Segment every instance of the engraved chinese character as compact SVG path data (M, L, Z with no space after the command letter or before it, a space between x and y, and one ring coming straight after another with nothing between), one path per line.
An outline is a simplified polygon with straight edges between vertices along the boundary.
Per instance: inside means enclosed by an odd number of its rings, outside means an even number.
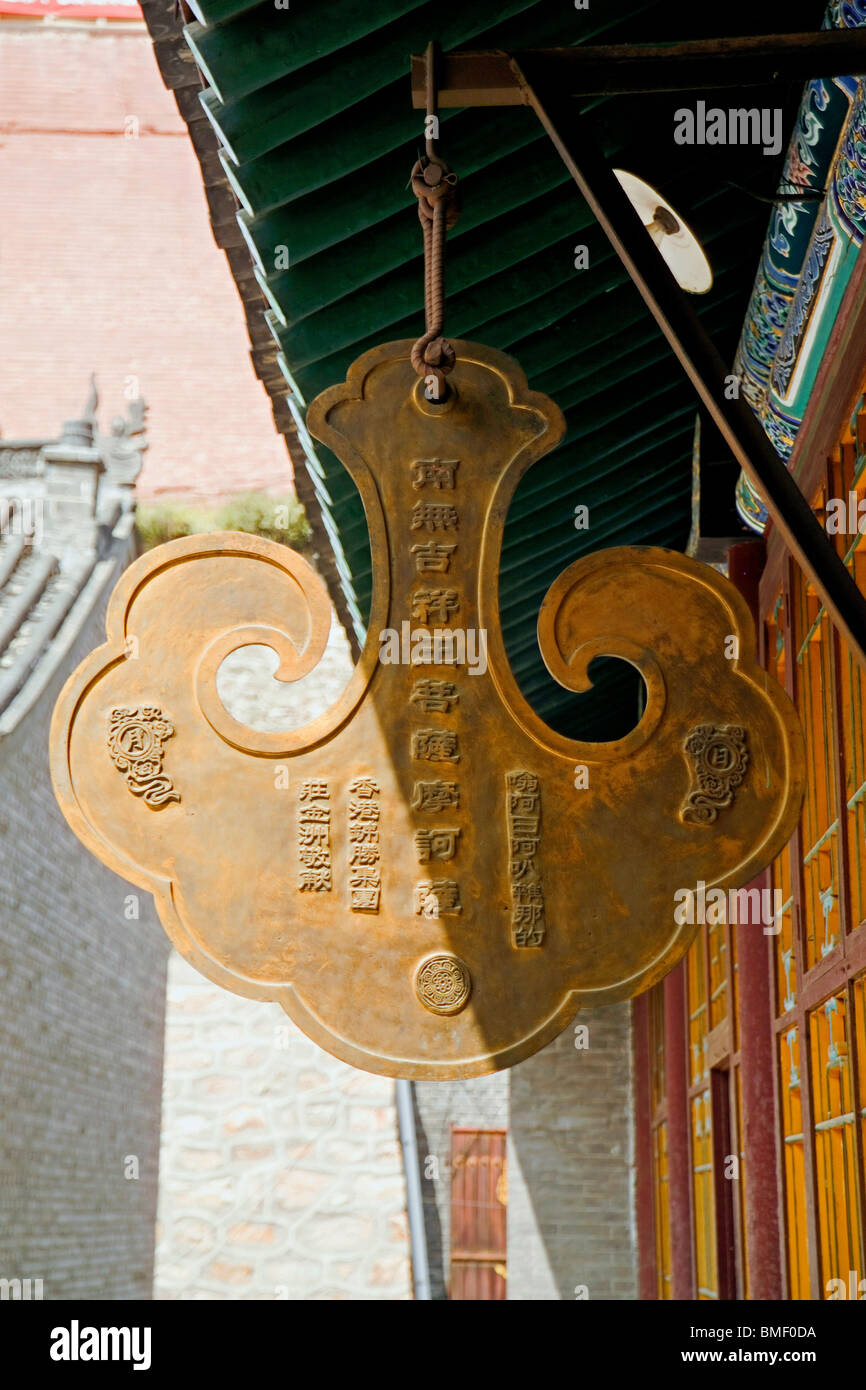
M536 903L515 905L513 915L513 922L515 926L522 925L534 925L544 922L544 907L543 903Z
M298 798L299 804L303 803L316 799L329 799L329 789L328 782L323 780L307 780L302 785Z
M542 946L544 939L544 931L540 928L520 927L515 929L514 934L514 945L520 947Z
M518 836L538 836L540 816L522 815L516 815L512 817L511 826L512 833Z
M440 490L453 490L455 486L455 475L460 461L454 460L445 460L430 459L414 461L411 465L412 475L412 486L419 491L428 485Z
M309 848L301 846L299 851L300 862L307 868L313 868L330 869L330 853L328 848Z
M517 860L530 859L536 854L539 842L539 837L535 836L524 836L511 839L511 845L510 852L513 858Z
M303 823L318 822L330 822L330 808L310 804L302 807L299 812L302 819Z
M298 830L298 841L300 846L314 846L328 843L329 828L327 823L316 823L301 821Z
M416 590L411 596L411 617L427 625L431 620L431 615L434 622L446 622L450 616L458 611L460 606L460 597L457 590L451 589L432 588Z
M537 792L539 788L539 780L537 775L527 772L526 771L507 773L507 782L509 787L515 790L525 792Z
M356 911L363 911L378 912L379 908L380 894L379 886L373 887L350 887L350 909Z
M507 775L508 797L508 808L510 813L530 813L539 809L539 780L536 775L526 772L514 772Z
M431 728L412 731L412 757L420 760L457 762L460 758L458 735L455 731Z
M420 501L413 506L411 517L411 530L418 530L423 529L429 532L440 531L457 531L459 523L457 509L451 505L424 502Z
M320 868L306 868L299 874L299 887L301 891L331 891L331 877L329 868L324 869Z
M516 881L521 880L531 873L534 867L530 859L523 858L511 859L509 867L510 877Z
M424 863L432 861L449 861L455 857L457 846L457 840L460 833L460 829L443 829L437 828L417 830L414 835L414 842L419 862Z
M354 842L350 845L349 860L349 865L366 865L379 864L379 849L378 840L373 843L362 843Z
M415 914L427 918L437 918L444 915L459 915L462 911L459 886L457 882L450 880L423 880L415 885Z
M435 572L448 573L451 555L457 550L456 544L439 543L431 542L413 544L410 551L415 557L416 571L420 574Z
M543 906L544 900L541 882L534 881L527 883L513 883L512 888L512 896L515 904L539 904Z
M459 695L456 685L450 681L431 679L422 679L415 682L410 698L411 702L418 705L426 712L435 712L450 713L455 705L459 703Z
M380 885L380 872L378 864L367 866L354 866L350 878L350 884L354 887L374 887Z
M380 808L376 803L370 802L350 800L349 805L349 815L354 822L379 822Z
M350 820L349 827L349 842L373 844L378 843L379 837L378 827L368 823L355 823Z
M360 798L367 799L379 794L380 789L377 783L372 779L368 777L356 778L349 786L349 793Z
M459 807L459 784L439 780L435 781L420 781L415 783L411 805L414 810L436 812L447 809Z

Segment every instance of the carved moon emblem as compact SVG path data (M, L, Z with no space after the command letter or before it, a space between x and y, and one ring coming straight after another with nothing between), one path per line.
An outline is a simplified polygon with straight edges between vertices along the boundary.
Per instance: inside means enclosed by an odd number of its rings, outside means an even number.
M720 809L728 806L733 802L735 789L742 783L748 766L746 731L743 727L702 725L694 729L686 740L685 752L692 757L698 788L690 792L680 812L682 821L709 824L716 820Z
M134 795L143 797L146 804L153 808L180 801L180 797L173 787L170 778L163 774L163 745L174 733L174 728L158 708L145 706L140 708L112 710L108 730L108 748L111 759L118 771L126 774L127 785Z
M137 719L127 719L115 732L113 742L118 754L130 763L141 762L147 758L156 745L156 738L143 722Z

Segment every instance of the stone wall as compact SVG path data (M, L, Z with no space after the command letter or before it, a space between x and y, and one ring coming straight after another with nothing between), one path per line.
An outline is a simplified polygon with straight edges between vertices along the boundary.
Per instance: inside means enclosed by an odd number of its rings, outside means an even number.
M304 1037L277 1005L246 1000L212 986L173 952L169 968L163 1134L155 1294L157 1298L332 1299L404 1299L411 1293L404 1183L392 1081L355 1070L330 1056Z
M576 1022L546 1048L510 1072L510 1126L508 1144L508 1299L637 1299L633 1193L632 1091L630 1003L582 1011ZM588 1027L587 1047L577 1048L574 1027Z
M54 798L48 771L48 729L55 698L66 676L104 636L102 611L91 615L62 666L33 709L0 742L0 1279L42 1279L44 1299L128 1299L151 1297L157 1186L167 944L148 895L139 893L93 858L69 831Z

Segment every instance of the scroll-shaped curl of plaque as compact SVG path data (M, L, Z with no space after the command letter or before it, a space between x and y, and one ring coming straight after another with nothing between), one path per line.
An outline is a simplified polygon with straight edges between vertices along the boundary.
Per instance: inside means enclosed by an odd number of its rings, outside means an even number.
M697 925L677 923L678 889L741 887L778 853L793 830L802 797L803 749L793 708L755 662L752 620L738 593L710 567L659 549L616 549L585 557L566 570L547 595L539 619L539 646L552 675L570 690L585 689L592 657L611 654L635 665L647 685L646 709L633 731L612 743L581 743L550 730L523 699L508 665L499 621L498 578L503 526L516 484L527 468L561 439L564 419L551 400L531 392L515 362L487 348L459 342L447 403L427 403L403 341L369 351L309 408L308 428L341 458L360 491L371 536L374 576L368 640L352 679L334 706L304 729L260 733L236 721L220 703L216 673L227 654L250 643L270 645L280 658L276 679L290 683L315 668L328 634L329 604L322 584L304 560L276 544L237 534L183 538L145 555L121 578L108 610L108 641L74 673L58 701L52 732L52 767L59 802L75 832L110 868L152 892L176 948L210 979L244 996L278 1001L311 1038L350 1064L388 1075L442 1079L477 1075L514 1064L541 1048L569 1023L579 1006L626 998L660 980L686 952ZM156 807L132 792L109 746L118 711L154 710L172 733L155 751L175 798ZM124 734L140 767L150 755L144 730Z

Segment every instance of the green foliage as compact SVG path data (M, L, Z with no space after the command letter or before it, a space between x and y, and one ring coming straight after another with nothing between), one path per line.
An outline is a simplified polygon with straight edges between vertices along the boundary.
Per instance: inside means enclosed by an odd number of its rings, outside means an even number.
M294 494L276 497L261 493L250 493L237 496L218 506L209 508L178 502L139 503L137 510L137 525L143 550L148 550L169 540L188 535L230 530L259 535L294 548L303 548L311 539L311 530L302 504Z
M180 504L162 503L139 503L136 512L136 523L143 551L149 550L167 541L207 529L197 524L198 518L192 507Z
M251 493L233 498L216 511L214 529L236 530L259 535L293 547L307 545L311 536L311 530L302 504L294 494L272 499L267 494Z

